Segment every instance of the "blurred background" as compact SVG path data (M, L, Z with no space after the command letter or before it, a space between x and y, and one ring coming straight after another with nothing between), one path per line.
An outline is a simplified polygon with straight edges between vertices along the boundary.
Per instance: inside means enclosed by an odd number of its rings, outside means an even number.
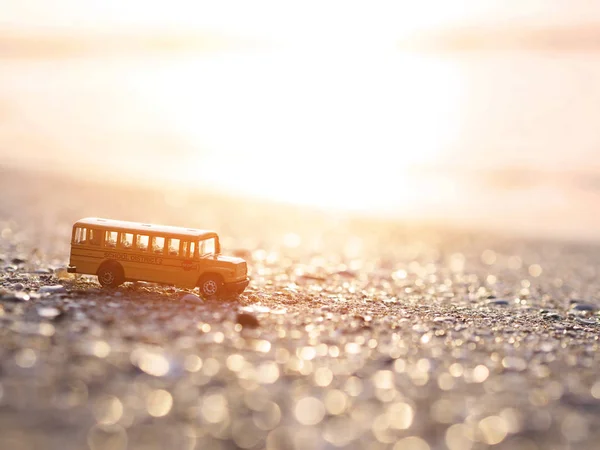
M208 192L376 216L576 239L600 239L600 214L595 213L600 200L600 2L590 0L388 1L367 2L339 1L164 1L0 0L0 169L22 173L50 173L58 176L190 192Z

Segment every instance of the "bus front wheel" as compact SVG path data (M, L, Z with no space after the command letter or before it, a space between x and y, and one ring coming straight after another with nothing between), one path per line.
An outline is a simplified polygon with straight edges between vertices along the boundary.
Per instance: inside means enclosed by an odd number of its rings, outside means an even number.
M219 295L221 292L223 284L222 280L218 276L214 275L206 275L200 279L198 284L201 294L206 297L211 297Z
M116 287L123 283L123 271L120 265L116 263L108 263L101 266L97 273L99 283L104 287Z

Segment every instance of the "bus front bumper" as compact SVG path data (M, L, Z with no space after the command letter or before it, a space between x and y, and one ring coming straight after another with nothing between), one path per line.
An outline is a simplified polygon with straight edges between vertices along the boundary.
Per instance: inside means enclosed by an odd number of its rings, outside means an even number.
M234 293L241 294L249 284L249 278L246 278L246 279L239 281L227 283L224 284L224 290L230 293Z
M70 273L76 273L76 266L68 266L67 268L67 272Z

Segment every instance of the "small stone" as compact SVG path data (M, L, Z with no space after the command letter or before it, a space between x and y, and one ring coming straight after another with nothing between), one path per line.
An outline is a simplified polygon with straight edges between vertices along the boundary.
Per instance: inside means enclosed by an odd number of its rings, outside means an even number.
M47 293L50 294L62 293L66 292L66 289L61 285L52 285L50 286L43 286L38 289L38 293L43 294Z
M56 308L52 307L42 307L37 310L39 316L42 317L46 318L53 319L61 315L61 311Z
M508 300L500 299L491 299L486 302L488 305L497 306L508 306L509 304Z
M599 323L592 319L585 319L580 317L576 317L577 322L581 324L588 325L596 325Z
M241 324L243 327L254 328L258 327L259 326L259 322L257 318L253 315L248 313L238 313L237 318L237 323Z
M592 312L596 311L597 307L594 305L586 303L573 303L571 307L572 310L577 311L588 312Z
M555 312L553 312L547 311L549 312L542 313L542 317L546 320L562 320L563 318L561 315Z
M6 291L1 294L0 295L0 299L7 301L18 302L26 302L30 300L30 295L22 291L12 292L8 292Z
M12 287L15 291L22 291L25 287L23 283L18 282L18 283L13 284Z
M185 303L203 304L204 302L201 298L193 294L188 293L183 296L180 300Z
M24 264L22 263L26 262L26 259L25 259L21 257L14 257L16 258L12 258L11 263L17 265Z
M450 316L439 316L434 318L434 322L452 322L454 321L454 317Z

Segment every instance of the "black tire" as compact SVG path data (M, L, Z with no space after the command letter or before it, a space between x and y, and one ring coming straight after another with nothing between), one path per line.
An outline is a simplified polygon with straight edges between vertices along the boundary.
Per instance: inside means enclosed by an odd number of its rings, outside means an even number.
M212 274L208 274L200 278L198 285L201 294L205 297L214 297L218 296L222 294L223 288L223 282L221 278L217 275Z
M113 288L117 287L124 282L123 268L117 263L104 263L99 269L97 273L99 283L104 287L108 287Z

